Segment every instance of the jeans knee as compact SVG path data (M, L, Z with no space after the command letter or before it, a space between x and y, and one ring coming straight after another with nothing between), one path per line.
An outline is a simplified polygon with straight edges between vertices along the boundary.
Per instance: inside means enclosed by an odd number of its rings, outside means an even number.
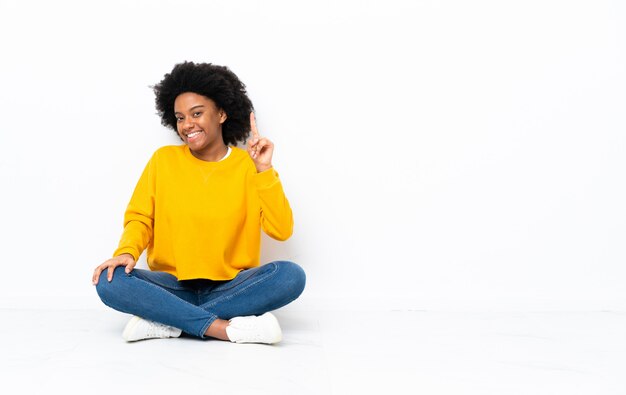
M113 278L111 282L108 281L108 271L104 270L100 275L96 286L96 290L99 296L103 303L109 305L111 298L119 294L119 289L117 289L120 282L126 274L124 266L119 266L114 269Z
M296 263L288 261L280 261L276 263L282 275L283 281L282 283L287 290L292 296L295 299L300 296L304 289L306 284L306 275L303 269Z

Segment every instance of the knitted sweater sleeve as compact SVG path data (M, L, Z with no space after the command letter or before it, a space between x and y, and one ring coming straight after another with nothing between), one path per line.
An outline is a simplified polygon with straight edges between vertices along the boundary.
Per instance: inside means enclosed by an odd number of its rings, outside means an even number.
M288 239L292 235L294 222L291 207L285 195L277 172L272 168L256 174L256 183L261 205L261 227L266 234L274 239L283 241Z
M154 213L155 209L156 157L156 152L146 166L136 186L130 201L125 212L124 219L124 229L118 247L112 256L116 256L126 253L131 254L136 261L148 245L153 235Z

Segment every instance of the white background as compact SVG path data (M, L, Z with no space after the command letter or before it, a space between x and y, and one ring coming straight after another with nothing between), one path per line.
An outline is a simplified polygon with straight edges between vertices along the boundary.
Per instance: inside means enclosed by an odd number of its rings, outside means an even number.
M292 259L304 267L308 276L307 289L295 306L304 308L469 309L626 309L626 220L624 171L626 167L626 6L618 1L212 1L160 1L44 2L0 0L0 239L1 247L0 307L104 308L89 280L94 267L111 256L121 234L124 209L146 161L158 146L181 143L172 131L160 126L151 89L175 64L187 60L227 65L243 80L255 105L260 131L276 143L274 160L295 213L295 235L284 244L264 238L263 260Z

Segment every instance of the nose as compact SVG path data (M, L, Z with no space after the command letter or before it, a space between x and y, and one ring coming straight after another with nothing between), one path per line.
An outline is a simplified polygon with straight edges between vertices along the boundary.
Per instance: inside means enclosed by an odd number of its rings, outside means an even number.
M183 130L186 131L192 130L195 125L192 117L186 117L183 122Z

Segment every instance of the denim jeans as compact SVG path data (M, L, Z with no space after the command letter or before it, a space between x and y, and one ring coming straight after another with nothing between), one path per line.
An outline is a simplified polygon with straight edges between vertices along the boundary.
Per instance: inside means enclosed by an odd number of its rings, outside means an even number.
M123 266L116 266L112 281L108 283L106 270L101 273L96 289L104 304L116 310L175 327L190 335L203 338L208 327L218 318L227 320L237 316L259 315L286 305L296 299L303 291L306 279L303 269L295 263L287 261L276 261L254 268L243 270L232 280L220 281L201 279L178 281L176 277L167 273L134 268L128 275Z

